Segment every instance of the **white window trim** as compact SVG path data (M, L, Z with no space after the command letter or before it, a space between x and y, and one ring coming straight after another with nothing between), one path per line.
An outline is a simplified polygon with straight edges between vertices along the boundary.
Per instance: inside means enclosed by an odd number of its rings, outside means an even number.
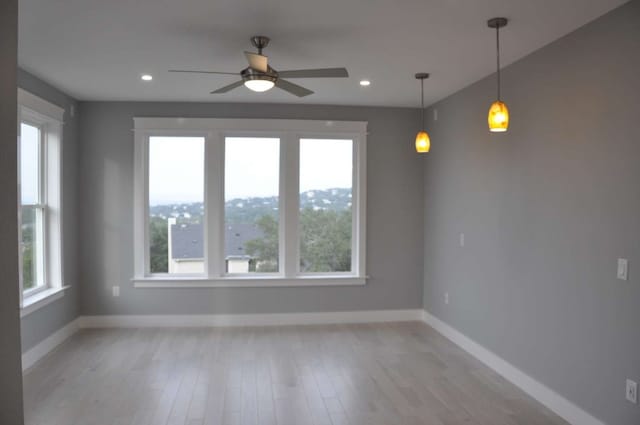
M64 296L64 290L68 288L63 283L63 257L62 248L63 244L62 219L62 152L64 109L26 91L18 88L18 137L20 137L20 129L22 121L37 124L43 133L43 160L42 187L45 212L44 216L45 224L44 247L45 253L44 277L45 282L43 287L25 294L22 289L22 282L20 277L20 296L21 318ZM20 198L17 202L20 211ZM18 186L20 183L18 174Z
M57 300L63 298L65 290L69 288L69 286L64 286L62 287L50 287L36 293L24 299L21 308L20 317L24 317Z
M320 286L366 285L366 148L367 122L343 121L256 119L172 118L145 118L135 117L134 122L134 273L132 280L135 288L231 287ZM205 275L151 275L148 270L149 259L148 218L148 141L150 136L205 137L205 210L204 229ZM224 140L228 136L240 137L247 136L278 137L281 143L280 172L280 224L280 257L281 271L274 274L229 275L224 273L223 249L224 239L224 168ZM352 204L353 212L352 273L303 274L298 272L298 221L285 218L299 215L299 142L300 138L333 139L353 139L353 171Z

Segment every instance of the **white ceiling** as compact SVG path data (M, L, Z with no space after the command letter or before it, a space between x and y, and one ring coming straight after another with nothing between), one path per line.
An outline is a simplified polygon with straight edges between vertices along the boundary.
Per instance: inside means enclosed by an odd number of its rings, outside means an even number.
M417 72L431 72L431 78L425 81L425 103L432 103L494 72L495 62L495 34L486 25L487 18L504 16L510 19L509 26L502 31L503 63L508 64L562 36L620 5L627 0L220 0L20 0L19 64L26 70L81 100L217 101L222 102L261 102L356 105L419 106L419 83L412 76ZM247 38L258 33L273 38L265 53L277 70L345 66L350 72L350 79L300 79L295 81L315 91L313 95L300 99L276 89L258 95L243 87L222 95L209 95L210 91L234 81L234 76L192 75L169 74L166 70L174 68L238 71L246 66L242 50L253 50ZM140 81L141 73L151 73L155 78L150 84ZM357 82L364 77L372 81L371 87L361 88Z

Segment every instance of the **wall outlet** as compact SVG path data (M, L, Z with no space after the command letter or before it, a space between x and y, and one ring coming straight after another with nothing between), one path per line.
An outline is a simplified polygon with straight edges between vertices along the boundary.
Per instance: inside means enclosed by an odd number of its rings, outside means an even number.
M459 243L460 247L464 247L465 245L465 237L464 233L460 233L459 238Z
M438 120L438 111L437 109L433 109L433 120L436 121Z
M119 286L113 286L112 289L112 293L113 297L119 297L120 295L120 290Z
M444 297L445 304L449 305L449 293L447 292L445 292Z
M617 268L617 277L618 279L626 281L628 277L628 260L626 259L620 258L618 259Z
M637 383L631 380L627 379L626 382L626 400L632 403L637 404L638 400L637 399L638 395L637 388Z

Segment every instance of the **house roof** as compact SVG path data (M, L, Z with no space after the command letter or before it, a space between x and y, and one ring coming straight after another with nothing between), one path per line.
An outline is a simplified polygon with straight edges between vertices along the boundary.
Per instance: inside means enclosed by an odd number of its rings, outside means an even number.
M242 223L238 224L225 225L225 257L242 257L246 256L245 247L246 242L263 237L263 233L255 224L247 223Z
M199 223L197 224L180 224L170 225L171 233L171 247L172 259L199 259L204 258L203 235L203 225Z
M177 224L171 226L171 237L172 259L200 259L204 258L203 236L203 225L200 223L192 224ZM225 258L235 257L234 258L247 256L245 249L245 245L248 241L262 237L263 233L255 224L247 223L242 223L238 224L225 225Z

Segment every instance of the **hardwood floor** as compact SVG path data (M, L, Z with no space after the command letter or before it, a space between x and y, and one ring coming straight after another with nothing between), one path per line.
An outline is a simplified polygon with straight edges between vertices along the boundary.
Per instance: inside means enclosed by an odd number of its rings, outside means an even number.
M26 425L207 425L211 424L294 425L443 425L466 424L489 425L530 425L567 424L558 417L423 323L388 323L384 324L192 329L114 329L81 331L24 375Z

